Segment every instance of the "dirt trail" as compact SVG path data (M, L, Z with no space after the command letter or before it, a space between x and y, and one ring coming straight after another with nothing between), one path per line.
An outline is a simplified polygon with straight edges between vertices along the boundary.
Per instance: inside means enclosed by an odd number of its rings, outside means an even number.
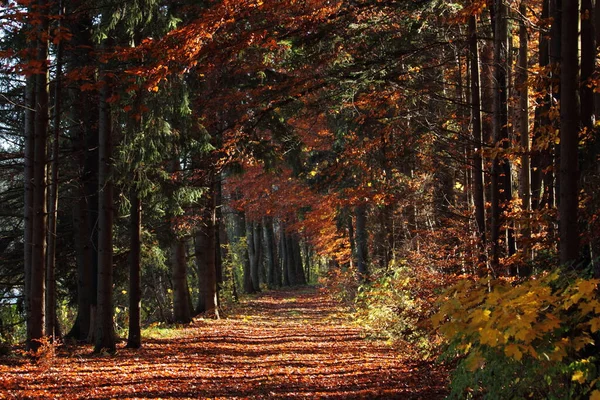
M363 339L359 330L344 323L338 307L312 287L303 289L266 293L247 300L233 315L218 321L199 319L191 326L182 330L181 337L174 339L146 340L141 350L120 349L116 355L93 356L89 354L90 348L79 348L76 353L62 352L47 365L3 365L0 359L0 398L195 398L326 398L439 399L444 397L445 374L432 363L411 360L400 352L382 343Z

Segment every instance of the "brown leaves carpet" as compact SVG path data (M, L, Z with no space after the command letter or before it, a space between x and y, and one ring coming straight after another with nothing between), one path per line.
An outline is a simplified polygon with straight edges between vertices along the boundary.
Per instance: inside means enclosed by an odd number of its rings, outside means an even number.
M442 399L446 393L447 376L443 368L430 361L419 360L410 349L395 349L382 342L363 339L359 329L349 326L340 308L315 288L303 288L294 290L268 292L246 300L232 315L220 320L199 319L182 329L177 339L146 339L141 350L124 349L122 343L116 355L92 355L90 346L62 347L52 359L33 363L22 357L0 357L0 398L121 399L166 399L170 398L257 399L355 399Z

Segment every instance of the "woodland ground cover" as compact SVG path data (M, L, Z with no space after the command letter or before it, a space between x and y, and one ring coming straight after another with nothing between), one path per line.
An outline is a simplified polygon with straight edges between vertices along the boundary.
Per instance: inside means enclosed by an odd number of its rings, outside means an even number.
M57 348L55 356L44 356L36 362L20 356L0 357L0 398L59 398L63 399L142 398L330 398L435 399L444 397L447 392L447 369L431 360L422 360L412 347L394 348L384 342L365 339L361 329L350 323L346 310L316 287L305 287L294 290L273 291L246 298L227 318L218 320L198 318L188 325L176 327L167 335L163 332L146 339L143 347L137 351L119 347L115 355L99 354L93 356L91 346L64 345Z

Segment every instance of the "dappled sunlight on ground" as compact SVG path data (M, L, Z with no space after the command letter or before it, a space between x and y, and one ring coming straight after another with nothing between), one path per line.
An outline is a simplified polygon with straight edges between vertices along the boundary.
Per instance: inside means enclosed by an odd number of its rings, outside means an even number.
M365 340L357 329L345 323L340 309L316 289L305 289L266 293L247 300L229 318L218 320L198 319L190 326L183 329L179 338L146 340L140 350L119 349L116 355L92 355L90 346L62 349L54 360L36 365L23 361L0 364L0 398L181 398L360 398L437 399L445 396L446 375L441 368L429 361L414 360L402 352L383 343Z

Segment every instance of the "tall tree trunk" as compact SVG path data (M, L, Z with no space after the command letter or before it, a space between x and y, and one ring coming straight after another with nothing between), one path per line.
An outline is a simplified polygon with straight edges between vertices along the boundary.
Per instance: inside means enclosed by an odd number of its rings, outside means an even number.
M30 294L29 299L30 313L27 320L27 348L36 349L40 346L38 340L44 336L45 318L44 302L45 286L46 258L47 243L46 239L47 219L47 206L46 169L49 114L48 77L48 24L47 9L48 5L46 0L38 0L37 4L40 15L40 20L37 29L37 60L40 64L40 69L35 75L36 82L35 91L34 150L33 175L33 215L32 238L32 249L30 273Z
M246 221L246 236L250 269L250 275L254 291L256 292L260 291L259 267L262 255L262 250L260 228L260 224L254 221Z
M579 177L578 158L578 138L580 123L578 89L579 85L578 72L578 35L579 13L579 0L564 1L562 13L563 23L561 39L561 48L560 89L561 97L560 120L560 187L559 218L559 231L560 241L559 246L560 260L562 264L573 264L579 256L578 207L578 181Z
M97 306L95 322L96 326L94 351L99 352L105 350L112 352L116 350L116 341L114 329L113 284L113 228L114 210L112 166L113 130L110 104L108 100L111 95L111 80L106 73L107 66L103 65L100 69L99 80L102 84L99 91L99 117L98 122L99 152L98 175L98 189L99 197L98 208L99 212L98 219L98 255ZM102 50L107 51L107 42L102 45Z
M548 92L536 108L535 115L534 133L531 160L531 202L533 210L538 210L542 208L545 203L543 197L548 197L548 189L544 189L544 183L548 181L546 175L552 174L551 168L552 160L551 148L547 146L541 146L540 142L546 138L552 126L548 116L550 111L551 99L550 85L548 85ZM538 66L543 70L549 66L549 42L547 32L541 32L539 42L539 57ZM546 20L549 16L549 0L543 0L541 19Z
M138 189L135 185L131 188L130 195L131 210L130 223L130 244L129 267L129 328L127 344L127 348L140 348L142 343L141 340L141 241L142 219L142 203L138 193Z
M52 140L51 161L51 171L48 201L48 245L46 275L46 303L45 307L46 319L46 334L50 336L53 340L59 333L59 329L55 324L57 320L56 310L57 306L56 301L56 275L55 277L57 225L59 173L58 168L59 148L61 116L62 108L62 77L63 55L63 42L61 39L57 45L56 58L56 73L54 95L53 136ZM60 16L64 15L62 0L59 0L59 7ZM59 18L59 29L63 26Z
M599 0L582 0L581 21L581 86L580 90L581 106L581 120L587 139L586 147L582 155L581 176L582 189L590 198L585 207L585 226L587 233L587 239L583 250L586 258L591 264L595 272L595 276L600 277L600 264L597 259L600 246L600 239L595 232L599 229L591 217L595 212L600 199L596 189L600 176L600 168L598 164L598 156L600 152L600 139L594 134L594 124L598 120L597 109L600 104L600 98L595 95L591 86L595 67L598 30L596 15L600 18Z
M84 82L78 81L73 89L74 104L70 115L73 126L74 137L72 138L78 163L75 168L80 172L77 191L80 197L74 210L77 229L75 239L77 251L77 316L74 324L67 336L79 340L93 342L95 327L95 313L97 302L98 250L98 175L99 161L98 123L99 113L97 95L88 91L81 91L79 85ZM64 19L66 27L73 35L70 45L73 49L65 53L65 64L74 70L96 64L96 59L90 50L95 46L92 38L93 24L88 13L75 13L81 5L81 0L74 0L64 4L68 7L66 14L73 13L78 17Z
M356 253L357 269L360 281L367 281L369 273L368 270L368 237L366 229L366 205L359 205L355 207L356 225L356 233L355 237L356 241Z
M192 318L189 295L189 289L187 281L187 268L186 245L185 240L180 238L174 238L171 247L171 251L173 294L173 312L174 322L181 323L189 323Z
M530 259L532 255L529 244L531 234L529 218L532 210L531 195L531 175L530 154L531 150L529 134L529 112L528 59L528 34L526 24L527 7L524 0L521 0L519 11L521 15L521 19L519 23L519 60L518 79L517 86L520 93L519 98L519 124L521 152L520 190L520 194L522 201L522 207L525 213L524 224L521 230L521 234L523 241L523 253Z
M469 17L469 44L471 65L471 120L473 132L473 138L476 148L473 149L473 194L475 210L475 218L479 240L480 252L482 261L485 261L486 233L484 176L483 161L483 150L484 142L482 129L480 87L479 57L479 53L477 33L477 23L476 16Z
M249 251L248 246L244 246L242 253L241 258L243 270L243 289L245 293L251 294L256 292L256 289L253 284L251 273L251 269ZM236 241L241 241L241 239L247 235L246 219L244 211L236 211L235 214L236 237ZM246 244L247 242L247 238L246 236Z
M281 265L283 276L283 286L289 286L293 284L292 280L293 278L290 269L289 255L289 251L287 241L287 236L285 232L285 226L282 222L280 225L280 257Z
M279 270L277 267L278 263L275 248L275 243L272 217L264 217L262 225L263 227L263 237L265 244L265 252L266 250L265 258L267 265L267 284L270 289L276 288L281 285Z
M494 98L494 108L493 123L494 141L498 149L508 150L509 146L508 138L508 108L507 97L508 93L507 80L507 15L504 0L495 0L494 5L494 75L496 87ZM493 159L491 178L491 223L492 263L494 268L498 268L500 253L500 230L504 220L502 215L508 202L512 201L512 181L510 164L507 158L496 154ZM507 233L507 246L510 254L514 254L514 238L510 227Z
M218 317L217 286L216 252L216 218L215 209L216 193L212 184L208 195L204 204L202 227L197 230L195 238L195 258L198 274L198 301L195 310L196 313L215 313Z
M294 264L295 280L297 284L302 285L306 285L306 277L304 271L302 255L300 244L300 239L299 241L298 235L291 236L292 242L292 246L294 253Z
M35 116L35 88L36 80L34 76L27 77L25 101L26 105L25 117L24 136L25 140L24 147L24 235L23 239L24 243L24 298L26 319L29 319L31 314L31 274L33 249L32 244L33 238L33 195L34 191L33 182L33 169L35 154L34 150L35 136L34 124ZM28 322L27 327L27 338L32 338L32 333Z

